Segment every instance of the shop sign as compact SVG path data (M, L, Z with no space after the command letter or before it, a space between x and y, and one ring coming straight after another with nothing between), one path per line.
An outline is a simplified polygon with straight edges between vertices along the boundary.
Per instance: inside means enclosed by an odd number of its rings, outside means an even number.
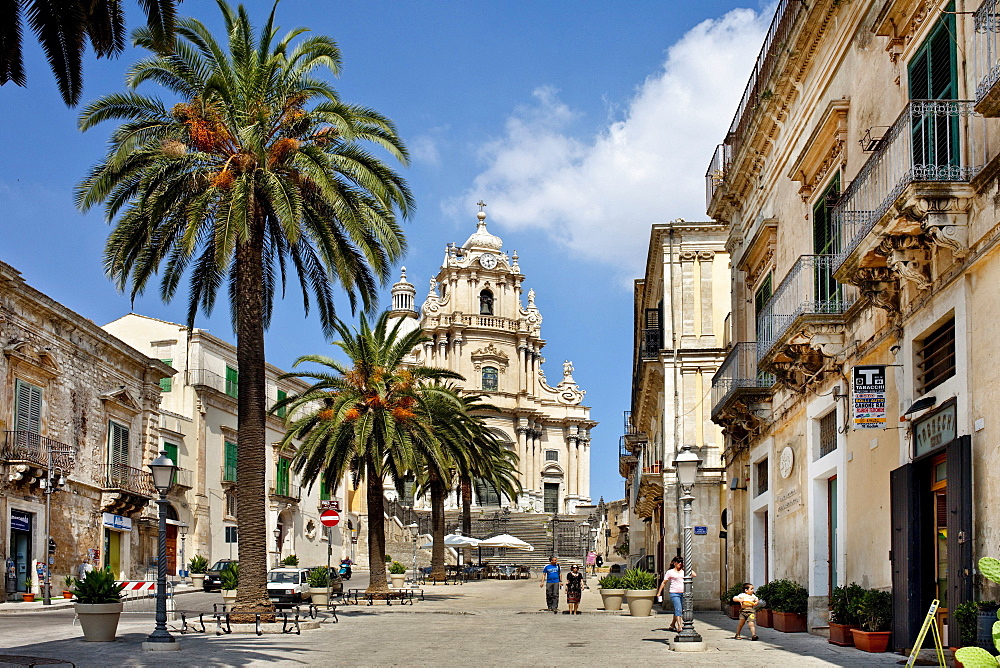
M957 413L956 404L953 400L950 404L944 406L938 411L913 422L914 448L914 456L918 457L949 443L957 438L956 425Z
M882 365L853 366L852 373L852 386L854 403L853 422L855 429L867 429L884 428L886 424L886 367Z
M132 520L129 518L108 513L103 513L103 526L109 528L122 531L132 531Z
M25 531L31 531L31 514L26 512L12 509L11 512L11 520L10 527L12 530Z

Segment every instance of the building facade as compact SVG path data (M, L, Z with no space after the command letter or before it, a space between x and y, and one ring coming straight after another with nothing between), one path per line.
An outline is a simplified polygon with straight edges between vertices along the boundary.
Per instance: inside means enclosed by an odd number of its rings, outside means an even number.
M989 474L1000 424L996 409L996 324L988 315L997 309L1000 136L997 2L897 0L843 2L820 0L811 3L781 2L724 143L717 148L706 175L709 215L728 226L727 248L732 254L732 346L713 387L713 416L725 431L728 474L737 481L726 498L730 521L729 561L732 578L760 582L787 577L806 585L810 598L809 627L818 632L826 626L831 589L852 582L893 592L895 648L910 647L933 598L942 601L937 621L948 630L947 644L959 646L957 623L947 623L956 605L980 595L974 560L996 552L998 526L989 515L1000 489Z
M169 515L175 524L168 529L168 547L173 545L180 527L186 530L186 558L200 553L212 563L221 558L238 558L237 493L236 461L239 444L237 425L237 399L239 388L235 346L204 331L131 313L106 325L104 329L175 370L174 377L163 381L158 442L182 469L177 484L169 496ZM318 516L323 509L334 506L343 511L341 524L332 531L334 559L351 555L351 530L358 518L351 522L344 484L332 499L318 484L309 489L301 485L291 468L294 447L282 449L279 444L285 432L284 414L267 416L266 433L269 458L266 475L268 563L273 564L294 553L304 567L326 564L328 540ZM296 379L281 379L282 370L268 364L266 371L268 405L307 389L307 385Z
M477 230L462 245L448 244L439 273L431 279L429 293L418 313L414 308L415 288L404 277L392 287L393 316L406 319L408 327L422 327L428 339L413 355L414 362L455 371L466 379L458 384L470 392L486 395L486 401L500 408L500 415L487 417L487 423L520 458L521 499L500 499L492 488L476 484L474 503L479 507L504 506L523 511L573 513L578 505L590 506L590 430L598 424L589 418L589 407L582 404L585 393L573 378L573 363L564 361L559 381L551 386L542 368L544 340L541 336L542 316L533 290L528 290L526 305L522 300L524 278L516 250L509 255L502 250L502 239L487 232L485 211L479 211ZM458 498L448 500L449 508L457 507Z
M709 396L712 379L725 358L727 315L729 311L729 256L725 249L726 227L718 222L691 222L680 220L652 226L645 275L634 283L634 320L633 387L631 409L625 416L625 432L620 442L619 470L625 478L626 498L630 512L628 534L629 562L662 574L674 556L682 555L682 490L677 483L673 462L684 446L691 446L701 461L693 490L692 521L696 529L694 537L695 570L698 574L694 594L697 607L716 607L724 570L724 530L721 506L725 470L722 466L723 437L720 428L712 422Z
M160 383L174 372L167 365L136 350L83 317L26 284L17 269L0 262L0 454L0 550L5 566L5 588L0 597L13 598L28 590L37 593L47 559L54 590L61 591L65 575L74 574L83 560L110 568L121 580L139 578L156 555L155 491L146 466L157 454L160 426Z

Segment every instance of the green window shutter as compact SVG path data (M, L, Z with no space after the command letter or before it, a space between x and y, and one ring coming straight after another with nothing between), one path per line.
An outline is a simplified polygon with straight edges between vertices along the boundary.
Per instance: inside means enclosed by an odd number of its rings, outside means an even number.
M170 392L172 388L172 377L165 377L160 380L160 387L162 392ZM161 362L169 366L172 366L172 359L161 359Z
M277 461L276 480L276 492L281 495L288 496L289 492L289 476L290 460L283 458L279 458Z
M285 400L287 397L287 392L279 389L277 392L277 398L278 402ZM282 418L286 417L287 411L287 407L280 407L276 412L277 416Z
M164 442L163 449L167 454L168 457L173 461L175 465L179 466L179 450L178 445ZM177 474L175 473L172 481L175 485L177 481Z
M15 416L14 431L25 431L35 434L40 434L40 418L42 403L42 389L20 380L16 380Z
M928 36L915 53L908 66L909 92L910 99L957 99L957 65L954 15L945 13ZM954 3L949 3L946 12L954 12Z
M321 481L319 497L320 501L329 501L331 497L330 498L329 484L327 480L325 472L321 477Z
M769 272L757 290L754 297L755 311L755 318L758 317L765 306L770 299L773 293L772 283L773 279L773 273Z
M108 463L114 471L124 472L124 468L129 466L129 431L128 427L112 421L109 424L109 446Z
M228 482L236 482L237 478L237 444L226 440L225 445L225 460L223 481Z
M238 396L238 370L227 365L226 370L226 394L234 398Z

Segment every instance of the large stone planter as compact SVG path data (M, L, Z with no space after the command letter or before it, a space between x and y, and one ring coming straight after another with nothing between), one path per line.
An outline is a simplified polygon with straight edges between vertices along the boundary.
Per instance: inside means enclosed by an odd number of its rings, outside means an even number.
M855 646L860 650L872 653L882 653L886 651L890 640L891 632L867 632L855 628L852 632Z
M622 589L599 589L602 598L604 610L609 611L620 611L622 606L626 590Z
M839 646L854 646L852 630L859 628L857 625L837 624L839 623L829 622L829 637L828 642Z
M204 585L205 575L204 573L192 573L191 576L193 586L198 589L203 589Z
M773 615L774 629L782 632L791 633L806 632L807 622L806 615L797 613L773 611Z
M123 607L123 603L87 604L75 603L75 609L86 641L97 642L110 642L115 640L119 620Z
M773 611L768 608L760 608L756 614L756 623L758 627L773 628Z
M224 600L227 605L231 605L236 602L237 594L237 590L221 590L221 594Z
M318 588L310 587L309 589L311 602L315 605L320 606L324 606L328 605L329 601L328 589L325 587Z
M640 617L650 616L652 608L656 595L656 589L650 589L646 590L626 590L625 595L627 603L631 616Z
M406 575L405 574L389 574L391 581L391 587L396 588L403 588L405 584Z
M737 620L739 619L741 606L737 604L729 604L726 608L727 615L730 619Z

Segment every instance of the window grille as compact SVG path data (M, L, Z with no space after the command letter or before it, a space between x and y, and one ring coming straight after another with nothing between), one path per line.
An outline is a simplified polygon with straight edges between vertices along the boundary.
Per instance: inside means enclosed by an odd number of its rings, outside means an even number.
M955 375L955 339L954 318L951 318L929 334L920 342L917 352L917 373L916 378L918 395L923 394Z
M545 453L545 461L559 461L559 452L555 450L547 450Z
M833 410L819 420L820 433L819 444L819 457L822 457L837 449L837 411Z
M756 464L756 494L759 495L768 491L768 484L769 480L768 471L768 460L764 459Z

